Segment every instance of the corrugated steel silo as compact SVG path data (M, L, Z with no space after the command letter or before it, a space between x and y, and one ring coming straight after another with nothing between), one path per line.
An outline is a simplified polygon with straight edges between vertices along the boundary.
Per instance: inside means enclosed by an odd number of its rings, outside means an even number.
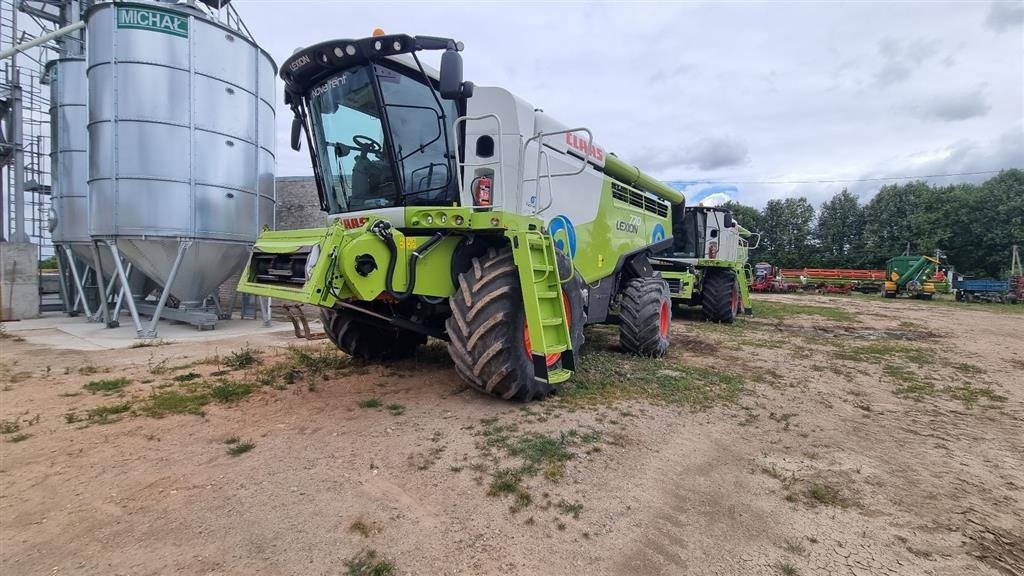
M91 238L104 242L149 277L165 287L161 303L170 295L180 310L199 309L220 284L244 266L246 254L263 226L274 225L274 95L276 65L244 32L219 23L195 7L152 2L97 3L87 12L89 109L89 231Z

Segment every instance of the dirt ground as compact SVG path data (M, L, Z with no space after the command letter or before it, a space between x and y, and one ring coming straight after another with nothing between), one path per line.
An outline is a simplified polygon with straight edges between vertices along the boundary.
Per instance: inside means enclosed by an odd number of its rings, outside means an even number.
M619 354L614 329L590 328L581 377L558 397L524 407L485 397L463 387L437 343L412 360L385 367L356 365L321 342L298 343L288 330L208 344L170 344L107 352L58 351L6 336L2 345L0 475L0 569L1 574L388 574L481 574L526 575L681 574L1024 575L1024 314L1009 308L883 300L872 297L768 296L758 298L755 318L724 327L678 317L673 323L673 351L665 360L636 360ZM248 352L259 362L246 367Z

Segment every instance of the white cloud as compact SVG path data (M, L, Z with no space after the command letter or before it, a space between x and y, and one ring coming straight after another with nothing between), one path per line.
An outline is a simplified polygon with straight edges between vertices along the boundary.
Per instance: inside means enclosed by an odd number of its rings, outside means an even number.
M939 3L927 5L854 3L798 4L580 4L350 3L302 0L234 0L254 35L280 64L297 47L339 37L363 37L379 26L389 32L453 36L465 42L465 78L481 85L501 85L568 125L587 125L606 148L664 180L784 180L858 178L867 175L910 175L969 166L982 170L1024 166L1012 151L1022 139L1020 119L1024 117L1024 57L1020 37L1020 3ZM841 189L842 185L737 185L736 200L761 205L769 198L808 194L817 202ZM280 175L310 174L308 154L288 150L289 112L278 99L278 155ZM913 156L949 147L946 159L914 163ZM850 185L867 197L879 184Z

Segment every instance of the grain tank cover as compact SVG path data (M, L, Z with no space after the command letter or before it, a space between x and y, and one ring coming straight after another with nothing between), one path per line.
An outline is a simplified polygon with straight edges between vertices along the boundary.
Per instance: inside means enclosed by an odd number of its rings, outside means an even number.
M229 27L211 18L197 5L175 5L153 2L108 2L93 5L87 13L88 50L90 179L89 184L90 236L112 243L136 267L162 285L170 284L170 293L185 306L196 305L244 265L246 253L263 226L273 226L275 197L274 90L276 67L269 55L258 47L242 27ZM184 250L178 267L173 266L180 250Z

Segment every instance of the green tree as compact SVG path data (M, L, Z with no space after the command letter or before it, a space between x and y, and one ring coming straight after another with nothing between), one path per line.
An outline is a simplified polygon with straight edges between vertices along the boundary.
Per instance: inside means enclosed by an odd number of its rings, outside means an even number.
M909 183L883 186L876 195L864 208L865 225L864 230L865 252L864 256L865 264L883 268L887 258L904 253L909 243L912 254L920 250L919 244L912 226L912 220L915 214L915 198L926 193L930 186L922 180Z
M742 204L738 202L730 200L720 206L731 211L739 223L744 227L753 232L759 232L761 217L761 212L756 208Z
M818 249L816 265L831 267L858 267L862 265L863 251L864 215L856 197L845 188L820 206L814 236Z
M764 209L760 220L762 236L763 256L766 260L780 267L802 267L807 265L807 260L815 256L811 239L811 235L815 212L813 206L803 197L768 201Z

